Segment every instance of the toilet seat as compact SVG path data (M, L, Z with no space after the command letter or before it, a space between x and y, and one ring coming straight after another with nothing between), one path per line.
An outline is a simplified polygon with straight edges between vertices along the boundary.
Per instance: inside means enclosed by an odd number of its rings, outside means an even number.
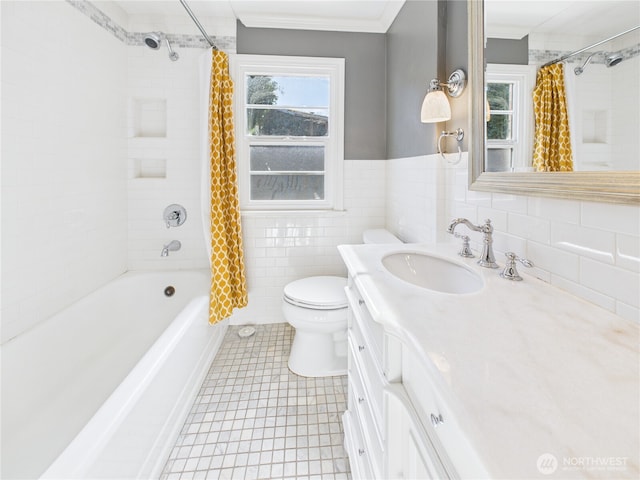
M343 277L331 276L318 276L300 279L287 284L284 289L284 300L288 303L305 308L320 310L331 310L345 308L347 307L347 300L344 289L347 284L347 279Z

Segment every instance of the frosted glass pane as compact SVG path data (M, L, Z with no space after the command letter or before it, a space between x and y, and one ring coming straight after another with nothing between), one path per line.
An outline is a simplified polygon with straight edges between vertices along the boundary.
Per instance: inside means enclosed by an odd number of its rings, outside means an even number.
M251 200L324 200L324 175L251 175Z
M250 146L250 171L324 171L324 147L320 146Z
M510 148L489 148L487 151L487 155L485 171L490 172L498 172L511 171L512 165L512 154L513 150Z
M247 110L247 131L248 135L311 137L327 136L328 130L328 110L324 109L273 109L255 108L249 107Z

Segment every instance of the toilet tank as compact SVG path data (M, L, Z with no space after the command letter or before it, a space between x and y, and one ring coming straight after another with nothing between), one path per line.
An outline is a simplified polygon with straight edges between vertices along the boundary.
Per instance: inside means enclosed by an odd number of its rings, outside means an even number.
M363 243L368 244L386 244L403 243L402 241L386 229L368 229L363 232Z

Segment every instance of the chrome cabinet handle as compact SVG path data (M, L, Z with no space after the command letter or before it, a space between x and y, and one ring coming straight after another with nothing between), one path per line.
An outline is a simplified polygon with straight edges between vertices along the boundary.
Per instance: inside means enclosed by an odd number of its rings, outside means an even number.
M361 403L365 401L365 398L361 397L358 397L358 402Z
M431 421L434 427L437 427L444 422L443 418L441 414L436 415L436 414L431 413L430 417L431 419Z
M358 299L358 303L361 307L362 306L365 304L365 301L361 299Z
M358 450L359 457L360 456L364 455L365 451L364 449L360 448Z
M365 348L365 346L364 345L360 345L359 344L358 349L360 352L364 350Z

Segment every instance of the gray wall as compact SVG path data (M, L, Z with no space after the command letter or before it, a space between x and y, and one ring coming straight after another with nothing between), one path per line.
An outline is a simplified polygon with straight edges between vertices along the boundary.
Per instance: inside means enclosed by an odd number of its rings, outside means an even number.
M438 0L408 0L405 4L387 33L387 153L389 159L416 156L435 152L436 131L441 125L420 123L420 108L430 80L438 75Z
M442 76L446 78L457 68L461 68L466 72L468 82L474 72L469 72L468 45L467 0L445 0L447 6L446 25L447 37L444 63L446 74ZM450 100L452 112L452 118L446 125L446 129L451 131L461 127L467 134L469 130L469 109L470 89L467 87L461 96ZM455 151L455 143L451 139L447 143L447 151ZM463 151L468 151L468 135L465 135L462 145Z
M422 124L419 117L421 104L431 79L436 77L444 81L455 68L462 67L468 74L467 43L467 0L407 0L387 34L376 34L247 28L238 21L237 36L237 51L244 54L287 55L341 57L346 58L345 159L388 159L409 157L436 153L437 134L443 129L468 128L467 91L462 97L451 100L453 119L445 124Z
M280 55L345 58L345 159L356 160L384 160L388 158L386 148L386 65L385 34L334 32L249 28L237 22L237 54Z
M488 38L485 51L487 63L502 64L515 64L528 65L528 36L520 40Z

